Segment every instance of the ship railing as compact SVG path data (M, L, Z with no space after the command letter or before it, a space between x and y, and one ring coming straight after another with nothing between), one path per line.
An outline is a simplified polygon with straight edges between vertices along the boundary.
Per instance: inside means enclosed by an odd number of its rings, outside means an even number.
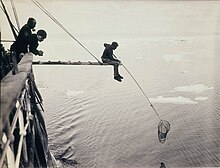
M48 139L44 121L43 114L42 99L35 83L34 78L32 71L32 65L33 55L27 52L19 63L16 75L13 75L13 71L8 73L1 81L1 99L0 106L1 104L0 123L0 167L18 168L19 167L47 167L47 165L51 159L51 154L48 148Z
M3 150L0 162L0 167L4 166L2 165L4 164L8 166L6 167L13 167L17 168L19 167L21 155L23 155L24 163L28 163L27 149L26 142L26 135L28 128L30 131L30 120L33 120L33 116L31 113L30 94L28 93L29 91L29 87L28 83L29 79L27 79L25 83L25 87L22 92L19 99L17 100L15 110L16 108L11 124L10 121L7 121L6 126L3 132L2 137L3 146ZM19 138L16 155L14 155L14 146L13 142L15 138L13 134L17 126L19 129ZM7 163L3 163L6 161Z

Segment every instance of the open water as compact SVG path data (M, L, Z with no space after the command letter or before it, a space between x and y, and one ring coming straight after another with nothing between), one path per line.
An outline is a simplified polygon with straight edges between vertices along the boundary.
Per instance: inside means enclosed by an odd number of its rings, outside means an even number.
M59 162L60 167L97 168L159 168L162 161L167 168L186 167L220 167L220 55L220 1L40 1L65 27L95 55L99 58L104 48L102 43L116 41L120 44L115 53L124 65L128 68L145 92L156 109L162 119L169 121L171 128L167 136L166 142L162 144L158 141L157 128L159 121L156 115L137 86L121 65L120 72L124 79L121 84L113 79L113 66L34 66L35 77L41 93L44 99L45 117L49 139L49 147ZM37 29L44 28L48 31L48 37L39 47L45 51L44 57L35 57L35 60L46 60L95 61L90 55L51 21L35 6L31 2L21 1L18 5L18 11L25 22L28 11L39 11L30 13L38 20Z

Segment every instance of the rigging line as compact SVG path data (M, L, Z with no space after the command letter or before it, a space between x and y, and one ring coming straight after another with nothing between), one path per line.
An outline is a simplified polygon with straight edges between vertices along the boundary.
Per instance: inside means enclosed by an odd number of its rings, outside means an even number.
M20 26L18 17L17 12L15 7L14 0L10 0L14 14L17 25L19 32L20 30Z
M37 6L49 17L59 26L69 35L77 42L88 52L100 63L101 66L102 64L97 57L93 55L82 43L78 40L68 31L66 29L62 24L47 11L37 0L30 0ZM158 113L157 112L153 105L149 99L146 94L136 80L127 68L122 64L122 65L124 68L129 74L137 85L147 100L150 104L150 105L159 119L160 120L161 120ZM115 55L114 56L117 58Z
M13 40L6 40L2 39L4 40L1 39L1 42L16 42Z
M102 65L101 61L93 54L78 40L65 28L62 24L47 11L39 2L35 0L30 0L38 7L50 18L62 29L73 39L82 47L96 60L97 60L100 65Z
M151 102L146 94L141 87L137 81L131 73L125 66L124 64L121 64L123 67L132 78L136 84L143 94L146 99L149 103L152 108L159 119L161 122L161 119L158 113ZM113 54L116 59L117 57Z
M1 9L5 14L7 18L8 19L9 17L5 7L2 0L1 0L2 6L0 6ZM16 27L12 24L11 20L8 20L9 24L11 25L9 26L12 26L17 33L19 32Z
M1 1L2 7L1 8L5 14L8 21L14 37L16 39L17 37L16 30L18 34L18 31L15 27L11 21L11 20L8 14L5 6L2 0Z

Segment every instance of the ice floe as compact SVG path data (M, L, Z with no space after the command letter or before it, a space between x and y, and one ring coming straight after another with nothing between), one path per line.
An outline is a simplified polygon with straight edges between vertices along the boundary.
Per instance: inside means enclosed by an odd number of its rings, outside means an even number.
M208 90L212 90L215 88L213 87L209 87L203 84L196 84L194 85L187 86L183 86L175 87L174 89L175 91L184 92L188 92L201 93Z
M156 98L150 98L151 103L152 102L159 103L165 103L180 104L196 104L199 102L194 101L189 98L184 97L180 96L174 97L167 97L159 96Z
M207 100L209 98L207 97L196 97L195 100L204 101L202 100Z

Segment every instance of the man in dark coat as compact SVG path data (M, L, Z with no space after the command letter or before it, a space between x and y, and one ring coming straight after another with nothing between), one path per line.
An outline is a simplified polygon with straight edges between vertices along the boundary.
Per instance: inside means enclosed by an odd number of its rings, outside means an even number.
M38 29L37 34L31 34L29 37L28 43L21 43L18 45L22 48L23 48L27 49L25 51L27 52L20 52L22 53L31 52L36 55L43 56L43 51L39 50L37 50L37 48L39 44L38 42L42 42L47 36L47 33L43 30L39 30ZM20 61L21 57L19 56L18 60ZM17 52L16 53L17 55Z
M106 43L104 44L105 48L105 49L101 58L103 62L103 63L107 63L114 66L114 79L120 82L121 82L123 78L119 73L118 66L119 68L120 60L114 58L113 55L113 50L114 50L118 47L118 43L116 42L112 42L112 44L108 44Z
M29 51L36 55L43 56L43 51L39 50L37 50L38 44L39 46L38 41L41 42L47 37L47 33L43 30L39 30L38 29L37 34L32 34L30 38L29 47Z
M10 49L11 51L12 53L12 51L16 52L17 63L18 62L21 60L20 55L22 53L27 53L28 51L27 45L28 46L30 42L30 37L32 34L32 29L33 31L36 25L36 20L33 18L29 18L27 22L28 23L24 25L19 32L18 37L17 37L15 42L12 44Z

